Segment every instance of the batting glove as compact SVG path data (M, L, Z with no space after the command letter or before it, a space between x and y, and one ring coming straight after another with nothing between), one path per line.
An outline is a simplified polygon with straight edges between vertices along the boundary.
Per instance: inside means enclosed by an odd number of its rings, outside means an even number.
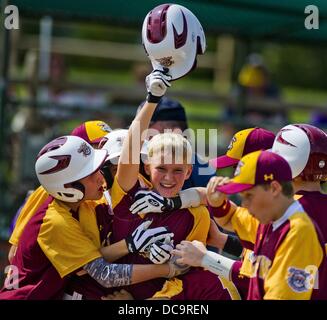
M169 273L166 278L170 279L179 275L186 273L190 268L190 266L186 265L182 265L177 263L176 261L178 258L178 257L173 255L169 261L168 260L169 268L170 268Z
M167 88L171 86L170 82L172 78L168 73L168 69L166 67L164 71L160 70L154 70L147 76L145 81L148 94L146 100L151 103L158 103L163 95L164 95L167 89Z
M144 190L139 190L135 195L135 201L129 209L132 214L159 213L164 212L168 212L179 209L181 206L181 202L180 197L170 198L166 198L152 191Z
M147 247L153 243L160 240L166 241L170 241L174 235L174 234L169 231L167 227L160 227L147 229L152 222L151 220L147 220L135 229L134 232L125 239L127 245L128 251L132 253L139 252L144 252Z
M148 247L149 254L149 258L153 264L162 264L166 262L170 259L171 255L171 252L174 248L173 244L173 240L172 240L168 242L166 241L158 241L152 244Z

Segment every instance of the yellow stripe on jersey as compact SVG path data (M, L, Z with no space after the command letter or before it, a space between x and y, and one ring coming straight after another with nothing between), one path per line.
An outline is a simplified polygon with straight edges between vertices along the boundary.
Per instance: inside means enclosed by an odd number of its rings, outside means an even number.
M102 246L101 243L100 238L99 227L97 223L97 219L95 209L96 205L103 203L105 200L103 197L101 200L95 201L86 201L81 204L79 208L78 215L79 213L79 220L81 228L87 237L92 240L96 246L96 247L100 248Z
M250 255L254 252L251 250L247 249L243 249L243 253L242 251L243 258L241 267L239 272L240 274L249 278L250 278L253 273L253 268L252 263L250 259Z
M294 200L298 200L304 196L302 195L294 194L293 198Z
M223 288L228 291L229 294L231 298L231 300L242 300L241 296L237 288L233 282L226 279L222 277L218 276L218 280L219 279L221 283Z
M56 269L62 278L72 272L78 269L94 259L101 257L97 244L88 237L85 234L81 227L80 223L71 215L69 207L55 200L50 203L42 222L37 240L42 250L52 264ZM91 214L87 216L83 214L83 221L86 223L87 218L89 218L89 225L93 224L95 221Z
M290 224L290 230L276 252L272 265L267 274L264 280L264 288L265 292L264 299L289 300L306 300L311 298L312 291L315 280L316 273L323 259L323 251L313 224L309 217L303 212L297 212L289 218ZM305 283L310 283L310 285L297 289L297 280L299 277L305 280Z
M18 245L19 239L26 225L31 218L35 213L40 206L42 205L49 195L46 191L42 186L40 186L29 196L20 213L15 225L13 232L10 237L9 242L13 245Z
M257 230L259 225L259 221L252 216L246 208L241 207L237 207L237 208L231 219L231 221L233 228L237 233L240 239L246 241L250 242L254 244L256 240L256 238Z
M196 240L200 241L204 244L206 244L207 237L209 232L210 224L210 215L206 207L204 206L198 206L200 207L192 208L188 208L189 212L193 215L194 219L194 222L193 227L191 231L188 235L185 240L191 241Z
M117 181L117 179L115 176L114 181L112 187L110 190L111 200L112 198L112 209L114 209L122 200L125 195L127 195L127 193L122 189Z
M164 284L162 289L154 294L152 298L167 298L169 299L179 294L183 291L183 281L177 278L172 278L174 279L167 280Z

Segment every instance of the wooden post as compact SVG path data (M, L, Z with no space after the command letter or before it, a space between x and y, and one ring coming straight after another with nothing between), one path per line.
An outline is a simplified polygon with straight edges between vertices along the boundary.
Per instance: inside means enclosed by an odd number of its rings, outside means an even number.
M233 37L228 35L222 35L217 38L216 45L216 54L214 70L214 90L221 93L228 93L230 89L231 85L232 75L234 60L235 41Z

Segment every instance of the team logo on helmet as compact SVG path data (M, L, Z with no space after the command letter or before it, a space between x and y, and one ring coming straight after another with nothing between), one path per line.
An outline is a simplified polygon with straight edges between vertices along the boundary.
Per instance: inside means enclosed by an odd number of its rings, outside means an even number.
M291 146L293 147L297 147L286 140L282 137L282 133L286 131L290 131L292 129L281 129L277 135L277 136L276 140L282 144Z
M82 153L84 156L85 157L89 156L91 153L91 147L86 144L86 142L83 142L80 146L78 150L77 151L78 153Z
M165 67L169 67L174 64L174 61L172 60L172 56L167 56L169 57L164 57L159 59L155 59L159 64Z
M310 285L309 285L312 275L304 270L293 267L289 267L291 268L288 268L288 276L287 280L288 284L293 291L298 292L305 292L309 290Z
M110 133L112 130L109 125L103 122L101 123L96 124L104 131L108 133Z
M232 149L233 148L233 144L237 141L236 137L234 136L230 142L229 146L227 148L228 151Z

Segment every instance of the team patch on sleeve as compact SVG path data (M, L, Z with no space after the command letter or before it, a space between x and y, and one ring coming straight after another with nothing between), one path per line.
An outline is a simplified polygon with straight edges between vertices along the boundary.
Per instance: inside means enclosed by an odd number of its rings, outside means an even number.
M287 280L289 286L294 292L303 293L301 292L306 292L310 289L312 288L311 281L312 275L304 270L293 267L289 267L288 269L288 273Z

